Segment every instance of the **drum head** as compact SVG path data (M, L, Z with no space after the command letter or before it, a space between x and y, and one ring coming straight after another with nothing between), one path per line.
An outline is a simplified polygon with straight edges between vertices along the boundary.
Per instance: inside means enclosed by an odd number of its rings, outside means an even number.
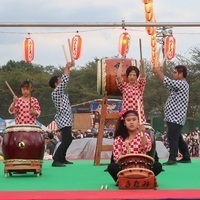
M102 60L99 60L97 66L97 93L99 94L103 94L102 87L103 83L101 82L103 81L102 78L103 77L102 72Z
M135 158L133 157L137 158L135 157L139 158L137 157L145 158L149 160L153 163L154 163L154 159L151 157L145 154L125 154L127 155L122 155L117 161L117 163L121 163L123 159L124 160L126 158L130 158L128 157Z
M138 179L143 178L147 178L151 175L154 175L154 173L150 170L142 168L128 168L130 169L125 169L120 171L117 175L119 178L119 176L123 176L125 178Z
M42 133L43 131L39 126L30 124L19 124L21 125L17 125L7 126L6 130L5 128L5 133L14 132L20 132L18 131L27 132L40 132Z

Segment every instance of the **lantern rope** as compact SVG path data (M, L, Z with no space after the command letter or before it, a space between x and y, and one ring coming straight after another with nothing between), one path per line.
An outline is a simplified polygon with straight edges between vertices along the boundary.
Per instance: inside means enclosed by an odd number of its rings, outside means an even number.
M73 31L45 31L43 32L31 32L32 36L33 34L37 35L35 34L41 35L50 34L48 35L53 34L70 34L75 32ZM83 33L92 32L108 30L121 30L121 28L103 28L99 29L91 29L83 30L79 31L79 33ZM11 31L0 31L0 34L16 34L21 35L19 34L23 35L27 34L27 32L23 32ZM196 35L200 35L200 32L189 32L185 33L181 32L177 32L174 34L178 35L176 34L183 35L192 34ZM132 32L146 32L145 30L141 29L142 30L129 28L129 31Z

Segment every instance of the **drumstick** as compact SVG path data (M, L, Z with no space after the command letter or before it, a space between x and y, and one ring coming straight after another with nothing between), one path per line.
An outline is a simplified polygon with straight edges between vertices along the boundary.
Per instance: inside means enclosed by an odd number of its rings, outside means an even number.
M157 59L156 57L157 61L157 67L161 68L160 67L160 63L161 65L160 60L160 58L161 46L157 52Z
M141 114L140 107L139 100L137 100L138 111L139 125L141 125ZM143 137L143 132L140 132L141 137Z
M139 100L137 100L138 113L139 123L140 125L141 123L141 116L140 107Z
M139 39L139 43L140 55L140 59L142 62L143 57L142 59L142 49L141 38Z
M73 57L72 50L70 42L70 39L68 39L68 44L70 53L71 61L71 66L74 66L75 64Z
M71 63L74 59L73 58L71 46L70 41L70 39L68 39L68 45L70 53L71 61Z
M121 78L123 69L124 61L124 57L122 57L118 67L117 70L117 77L120 78Z
M67 63L68 61L68 59L66 51L64 45L62 45L63 52L66 60Z
M31 98L32 92L31 89L32 91L31 84L29 84L30 96L30 110L31 108Z
M161 64L161 70L163 66L166 61L166 56L165 53L162 61Z
M130 154L131 150L129 145L126 141L125 143L126 149L128 154Z
M139 39L139 43L140 55L140 73L144 78L145 76L145 72L143 59L142 52L142 44L141 39Z
M14 92L6 80L5 82L8 88L14 97L15 96L16 96Z

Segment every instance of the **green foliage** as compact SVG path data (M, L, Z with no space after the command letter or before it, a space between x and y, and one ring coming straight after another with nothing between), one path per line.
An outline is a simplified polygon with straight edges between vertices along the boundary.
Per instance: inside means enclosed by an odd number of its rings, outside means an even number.
M97 66L96 62L90 62L85 66L87 67L79 67L79 69L74 69L71 71L69 87L69 91L71 104L83 103L82 102L93 100L91 99L101 98L101 96L97 94L96 84L97 80Z

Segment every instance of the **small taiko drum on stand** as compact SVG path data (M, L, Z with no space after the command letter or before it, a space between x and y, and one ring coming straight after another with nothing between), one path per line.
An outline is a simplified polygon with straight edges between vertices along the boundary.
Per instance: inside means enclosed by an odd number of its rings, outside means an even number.
M3 137L2 149L4 158L4 174L6 178L8 175L12 175L12 172L20 173L33 172L38 176L41 176L43 157L44 156L45 144L43 135L43 131L39 126L26 124L27 125L18 125L10 126L6 128L5 133Z
M117 96L121 95L116 83L116 80L117 70L121 61L121 59L119 58L106 58L98 61L97 70L97 93L101 95L103 95L106 90L107 94L107 95L116 96ZM122 70L122 76L126 81L126 69L130 66L137 66L137 61L133 59L129 59L128 58L124 59L124 62Z
M151 157L147 155L143 154L126 154L128 155L121 156L117 161L120 166L122 170L118 173L118 185L119 189L155 189L156 187L156 181L155 176L152 170L154 159Z

